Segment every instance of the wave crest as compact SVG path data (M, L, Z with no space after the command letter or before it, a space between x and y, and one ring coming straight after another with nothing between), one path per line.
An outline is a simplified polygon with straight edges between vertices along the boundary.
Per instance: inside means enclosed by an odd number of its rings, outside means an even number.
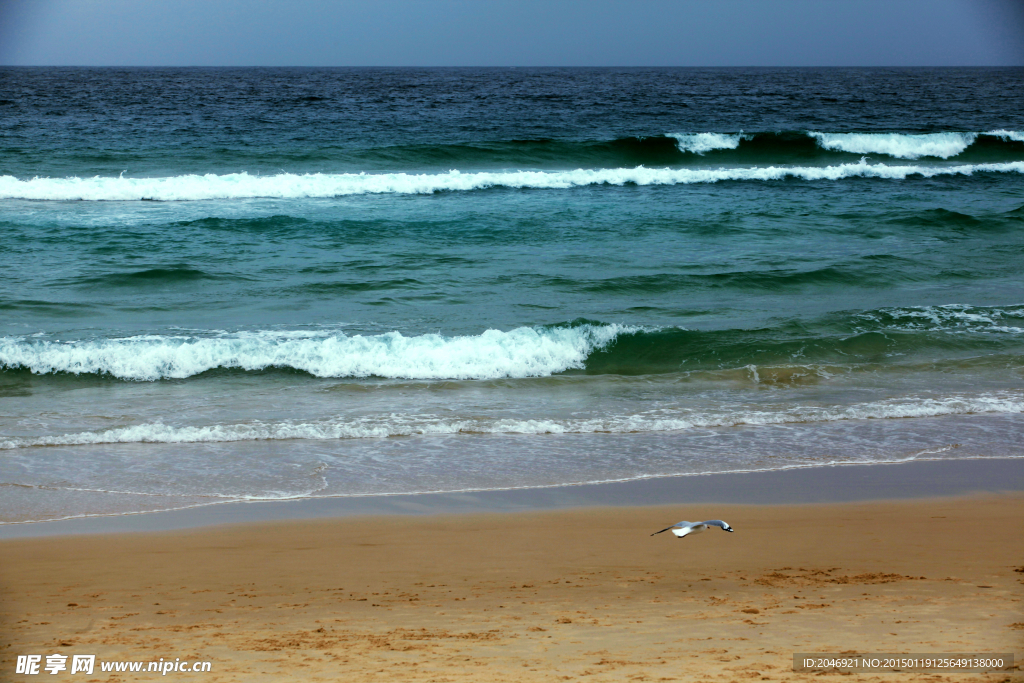
M671 133L667 136L676 139L679 151L685 153L693 153L701 155L714 150L736 150L741 141L750 137L742 134L725 134L708 132L695 134Z
M195 175L139 179L119 177L18 179L12 176L0 176L0 199L112 201L153 200L171 201L258 198L323 198L369 194L426 194L448 191L468 191L495 188L532 189L563 189L599 185L667 185L709 183L725 181L776 181L790 179L813 181L836 181L851 178L874 178L900 180L913 176L930 177L990 173L1024 173L1024 161L943 166L869 164L863 158L860 163L819 167L781 166L705 169L657 169L644 167L563 171L534 171L462 173L456 170L438 174L391 173L387 174L302 174L284 173L271 176L253 176L246 173Z
M377 377L415 379L485 379L539 377L584 367L587 356L614 341L619 334L641 330L625 326L584 324L545 328L520 327L507 332L492 329L475 336L445 337L436 333L407 337L396 331L374 336L266 331L228 334L212 338L149 336L74 342L28 341L16 338L0 338L0 367L29 370L34 373L106 374L120 379L144 381L188 378L216 368L254 370L289 367L320 377Z
M1018 353L1020 336L1024 334L1024 308L1019 305L988 307L951 304L940 306L889 308L836 314L817 321L810 330L805 322L791 321L763 329L692 330L679 327L645 327L578 320L551 326L514 328L508 332L492 329L480 334L448 337L437 334L406 336L396 331L369 336L329 332L285 331L222 332L193 336L154 335L64 342L18 337L0 337L0 369L29 371L38 374L108 375L124 380L147 381L188 378L215 369L259 371L275 368L298 370L320 377L376 377L419 380L447 379L470 380L545 377L576 369L591 374L633 375L764 366L871 362L882 343L892 355L919 354L925 349L972 348L978 353L1000 351Z
M936 157L946 159L958 155L968 148L978 137L978 133L961 133L957 132L924 134L919 135L892 133L833 133L809 132L823 149L860 154L882 154L894 157L913 160L923 157Z
M1005 141L1024 142L1024 132L1004 130L1006 129L1000 129L987 132L986 135L999 138Z

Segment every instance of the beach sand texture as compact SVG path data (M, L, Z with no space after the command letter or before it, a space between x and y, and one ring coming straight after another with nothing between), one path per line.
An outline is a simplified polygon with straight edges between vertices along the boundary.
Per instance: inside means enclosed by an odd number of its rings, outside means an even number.
M855 674L856 680L1024 680L1019 667L1024 650L1024 496L1014 494L831 505L614 507L524 513L374 517L238 525L176 532L22 539L0 542L3 641L0 670L11 673L17 654L96 653L100 660L187 659L212 661L212 673L176 675L203 681L528 681L811 680L815 675L792 672L793 652L1014 652L1019 663L1015 672L995 674ZM683 540L649 534L677 521L721 517L737 529L733 535L716 530ZM97 674L91 680L149 679L157 674Z

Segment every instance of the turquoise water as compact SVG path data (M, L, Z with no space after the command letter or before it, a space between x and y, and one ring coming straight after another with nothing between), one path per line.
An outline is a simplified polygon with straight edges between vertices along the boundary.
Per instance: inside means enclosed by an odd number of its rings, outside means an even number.
M1024 69L870 70L532 70L2 69L0 90L0 519L8 521L122 513L242 500L540 486L665 475L926 458L1020 456L1024 368Z

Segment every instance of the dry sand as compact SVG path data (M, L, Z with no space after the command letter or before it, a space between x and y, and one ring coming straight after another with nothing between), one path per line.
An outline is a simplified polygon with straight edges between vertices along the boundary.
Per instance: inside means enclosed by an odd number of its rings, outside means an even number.
M361 518L252 524L163 533L38 538L2 541L0 677L11 680L152 680L157 674L120 674L15 676L16 654L96 654L102 659L183 659L212 661L212 674L169 674L170 678L211 681L530 681L809 680L819 676L792 672L792 652L1014 652L1019 668L1010 674L855 674L862 680L1024 680L1024 495L1009 495L827 505L598 508L526 513ZM681 519L726 518L737 533L715 530L683 540L648 534Z

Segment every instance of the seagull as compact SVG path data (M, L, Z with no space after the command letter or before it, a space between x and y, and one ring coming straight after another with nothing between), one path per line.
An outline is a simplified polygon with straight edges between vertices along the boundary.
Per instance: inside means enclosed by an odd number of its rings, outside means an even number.
M683 521L654 533L650 536L656 535L671 530L674 535L681 538L691 534L700 533L707 530L711 526L719 527L728 532L734 532L733 528L727 523L721 520L708 520L701 522L695 522Z

